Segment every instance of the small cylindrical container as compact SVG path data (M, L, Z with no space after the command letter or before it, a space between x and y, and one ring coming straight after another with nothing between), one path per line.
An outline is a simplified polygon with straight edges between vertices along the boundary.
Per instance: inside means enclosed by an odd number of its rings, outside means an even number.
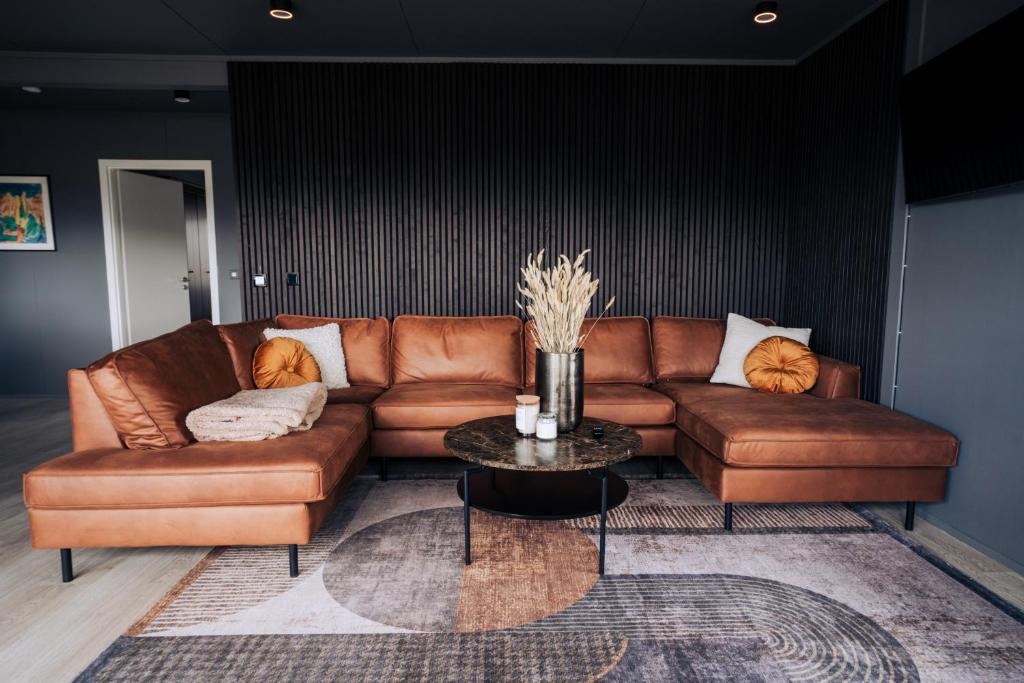
M536 433L537 419L540 409L540 400L539 396L533 395L518 395L516 399L515 421L517 431L523 436L531 436Z
M552 440L557 438L558 432L558 423L556 414L551 412L539 413L537 417L536 428L536 438L540 440Z
M544 352L538 349L536 353L536 390L541 399L541 411L556 413L560 432L569 432L575 430L582 420L584 405L584 350L578 350L572 353L554 353Z

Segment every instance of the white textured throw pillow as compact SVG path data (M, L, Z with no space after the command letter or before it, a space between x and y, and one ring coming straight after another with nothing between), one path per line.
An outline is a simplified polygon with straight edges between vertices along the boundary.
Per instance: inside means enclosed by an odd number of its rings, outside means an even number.
M302 343L320 366L321 380L327 389L337 389L350 387L347 377L346 365L339 325L335 322L316 327L301 329L286 329L268 328L264 330L264 335L267 339L282 337L294 339Z
M808 345L812 329L767 326L737 314L729 313L727 321L727 329L718 364L710 380L711 383L729 384L748 388L752 385L747 382L744 371L744 363L747 356L757 344L769 337L780 336Z

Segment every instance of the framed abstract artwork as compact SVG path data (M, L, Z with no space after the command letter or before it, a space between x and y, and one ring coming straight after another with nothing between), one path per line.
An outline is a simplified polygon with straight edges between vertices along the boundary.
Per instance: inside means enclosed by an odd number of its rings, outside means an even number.
M49 251L55 250L55 244L49 193L48 176L0 176L0 250Z

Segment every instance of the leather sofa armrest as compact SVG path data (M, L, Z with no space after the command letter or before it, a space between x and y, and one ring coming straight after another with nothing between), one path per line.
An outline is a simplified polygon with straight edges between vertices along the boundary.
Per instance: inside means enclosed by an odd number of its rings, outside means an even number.
M817 383L808 391L812 395L825 399L846 398L860 398L861 380L861 367L819 354L819 373Z
M91 383L85 370L81 369L70 369L67 374L73 447L76 451L100 448L123 448L120 438L106 410Z

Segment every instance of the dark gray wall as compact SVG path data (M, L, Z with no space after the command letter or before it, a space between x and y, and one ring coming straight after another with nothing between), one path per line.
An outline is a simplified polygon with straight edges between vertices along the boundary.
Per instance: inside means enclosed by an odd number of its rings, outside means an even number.
M0 394L64 394L66 370L99 358L111 349L98 166L99 158L146 159L211 159L213 163L222 317L226 322L241 319L239 282L228 280L228 268L238 268L238 225L231 150L230 122L227 114L164 114L64 111L11 111L0 113L0 174L49 175L56 246L56 252L0 252L0 320L3 326L4 351L0 355Z
M939 522L1020 567L1024 567L1024 535L1019 526L1024 517L1024 456L1024 420L1020 419L1024 403L1024 359L1021 348L1024 331L1024 187L976 194L970 197L913 205L909 224L901 342L894 408L936 423L954 432L962 441L959 465L952 470L946 502L924 507L922 513L931 521Z
M1024 480L1020 410L1024 405L1020 389L1013 386L1023 374L1018 355L1024 328L1021 307L1024 291L1020 265L1024 260L1020 237L1024 218L1024 188L1019 187L913 205L905 244L902 187L897 187L891 257L885 354L880 389L881 401L896 408L948 428L962 440L960 462L951 472L948 497L945 503L923 506L921 516L1020 571L1024 570L1024 536L1018 526L1024 515L1024 500L1019 493ZM1021 0L978 0L968 3L945 0L910 0L905 70L912 69L1024 4ZM902 335L899 330L904 245L907 251L907 266L902 302ZM896 345L900 347L897 389L893 391Z
M612 314L724 316L729 312L778 318L781 311L793 74L792 67L544 64L310 64L236 63L229 65L246 279L261 271L269 276L267 288L245 287L245 313L251 319L282 312L352 316L515 314L513 286L527 254L546 246L549 256L594 249L588 264L601 282L603 297L617 296ZM300 272L302 285L286 287L286 271Z
M590 264L608 296L617 295L614 315L760 315L814 329L814 348L864 367L866 398L876 400L884 327L887 266L898 133L897 86L901 70L905 3L891 0L796 67L747 66L548 64L400 64L232 63L229 68L245 273L245 314L253 318L284 312L338 315L455 315L515 313L512 286L526 254L543 246L555 254L593 248ZM253 273L267 273L269 286L255 289L248 284ZM302 285L286 286L287 271L299 271Z
M886 308L886 289L898 142L898 84L901 75L905 4L902 0L890 0L796 67L799 122L792 153L791 194L787 239L784 325L813 328L811 344L816 351L862 366L862 397L875 402L882 361Z

